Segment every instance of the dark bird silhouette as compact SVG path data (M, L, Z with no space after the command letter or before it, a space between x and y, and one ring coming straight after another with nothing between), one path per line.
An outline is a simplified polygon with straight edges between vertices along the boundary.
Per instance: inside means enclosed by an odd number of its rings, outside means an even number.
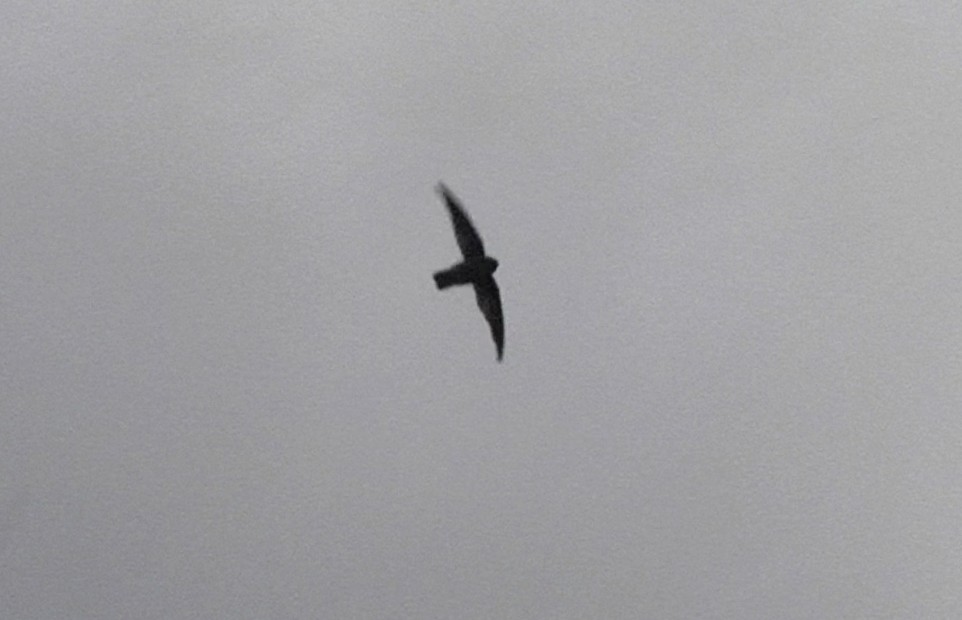
M435 272L433 276L439 291L455 285L471 284L474 288L477 304L490 326L492 336L496 346L498 361L502 360L504 344L504 324L499 289L493 277L494 272L498 266L498 260L485 254L483 243L471 221L456 197L443 183L439 183L436 189L445 201L452 221L457 242L463 256L464 260L447 269Z

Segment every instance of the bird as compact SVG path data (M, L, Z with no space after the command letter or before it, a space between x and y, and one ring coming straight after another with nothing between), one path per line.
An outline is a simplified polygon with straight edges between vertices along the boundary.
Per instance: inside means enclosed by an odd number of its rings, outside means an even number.
M496 259L486 254L483 243L480 236L459 200L441 181L435 189L445 202L452 222L457 243L464 259L449 268L434 273L433 277L438 289L443 290L453 286L471 284L474 289L477 303L489 326L496 348L498 362L502 361L504 345L504 323L500 293L493 275L499 264Z

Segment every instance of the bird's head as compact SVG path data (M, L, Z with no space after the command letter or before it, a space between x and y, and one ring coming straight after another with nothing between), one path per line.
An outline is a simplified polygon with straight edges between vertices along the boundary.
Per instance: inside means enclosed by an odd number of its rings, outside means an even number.
M497 260L491 257L485 257L485 262L489 269L490 273L494 273L498 267L499 264Z

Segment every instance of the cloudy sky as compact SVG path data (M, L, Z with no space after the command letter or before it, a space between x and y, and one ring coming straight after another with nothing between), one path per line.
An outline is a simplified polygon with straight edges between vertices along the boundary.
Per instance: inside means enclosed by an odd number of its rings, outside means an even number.
M0 534L0 617L11 618L907 618L962 616L962 14L956 3L624 3L246 2L23 2L0 7ZM461 197L496 258L506 317L506 355L501 365L470 290L436 291L430 275L459 257L449 221L432 187L442 179Z

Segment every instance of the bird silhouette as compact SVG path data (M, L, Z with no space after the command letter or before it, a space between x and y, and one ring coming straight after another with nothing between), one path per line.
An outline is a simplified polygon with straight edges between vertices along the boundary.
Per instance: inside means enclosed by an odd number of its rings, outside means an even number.
M443 183L439 183L436 189L444 200L450 215L454 229L456 239L464 260L447 269L436 272L433 276L438 289L442 290L457 285L471 284L474 289L478 306L489 324L491 332L497 351L498 362L502 360L504 344L504 323L499 289L493 277L494 272L498 266L498 260L485 254L483 243L476 229L459 201Z

